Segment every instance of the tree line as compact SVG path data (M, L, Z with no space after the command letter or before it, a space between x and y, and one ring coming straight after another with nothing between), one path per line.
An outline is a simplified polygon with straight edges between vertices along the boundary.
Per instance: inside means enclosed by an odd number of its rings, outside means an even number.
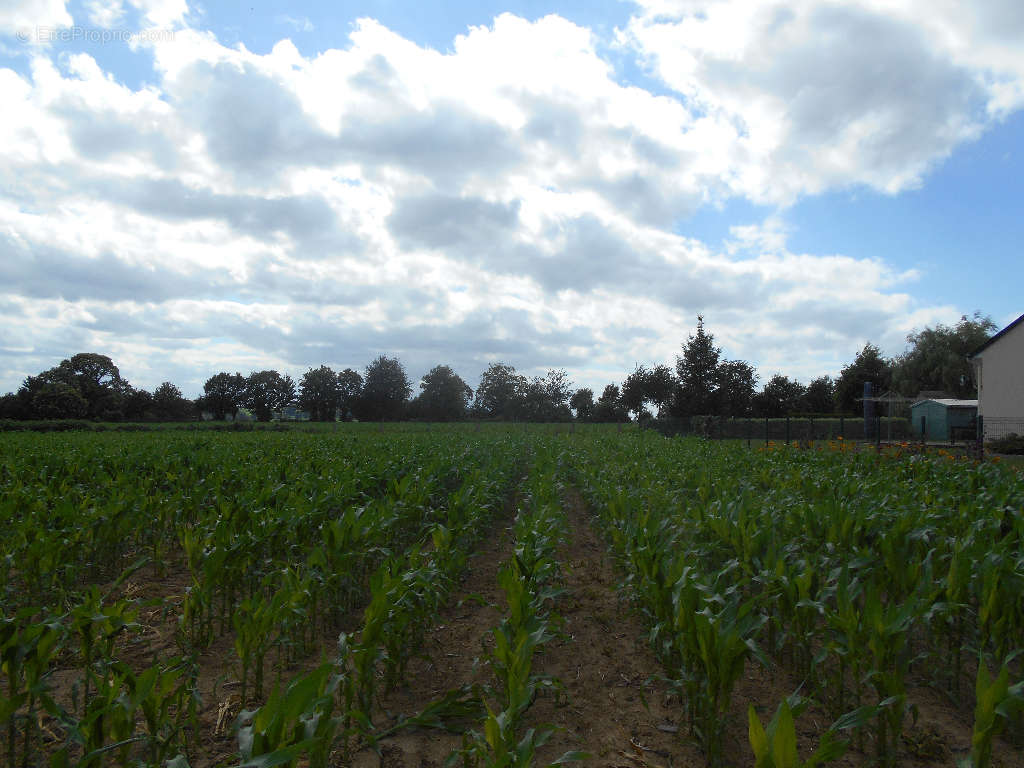
M302 409L315 421L353 420L368 421L409 420L436 421L486 420L554 422L571 420L611 422L658 417L722 416L741 417L776 417L805 414L858 413L864 382L871 382L876 391L893 390L910 398L927 389L958 398L974 397L976 391L968 356L988 339L997 326L978 312L950 327L941 325L908 335L908 350L895 358L885 358L878 347L868 342L835 380L823 375L806 385L777 373L758 389L759 374L747 361L725 359L698 315L696 331L684 342L674 364L639 365L620 383L609 383L596 399L591 388L574 389L565 370L551 369L545 376L527 377L505 362L490 363L475 391L448 365L437 365L421 378L417 392L398 358L380 355L360 373L348 367L338 373L327 365L309 369L298 382L274 370L216 373L205 382L202 396L190 401L172 382L164 382L152 392L131 386L108 356L82 352L35 376L28 376L17 391L0 397L0 418L27 419L161 420L236 419L243 408L259 421L267 421L289 408Z

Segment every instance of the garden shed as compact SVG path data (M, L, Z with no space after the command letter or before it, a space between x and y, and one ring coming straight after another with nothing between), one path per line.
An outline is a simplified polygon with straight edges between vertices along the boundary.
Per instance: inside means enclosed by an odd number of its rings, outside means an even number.
M926 440L943 441L954 439L969 439L975 435L978 400L944 399L921 399L911 405L911 420L913 433L919 437L923 435Z

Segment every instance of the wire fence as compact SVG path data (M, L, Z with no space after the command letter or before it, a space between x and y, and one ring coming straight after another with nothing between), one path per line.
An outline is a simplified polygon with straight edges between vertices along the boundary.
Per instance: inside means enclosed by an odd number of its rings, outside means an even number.
M876 441L887 442L920 439L913 432L909 419L897 417L879 417L866 421L861 417L841 417L733 418L706 416L673 419L653 419L641 425L668 436L694 435L712 439L735 439L766 442L771 441L789 442L796 441L834 440ZM963 441L975 438L974 433L959 437Z
M1020 435L1024 435L1024 417L1000 417L984 416L982 419L982 428L984 435L986 441L1002 438L1012 434Z

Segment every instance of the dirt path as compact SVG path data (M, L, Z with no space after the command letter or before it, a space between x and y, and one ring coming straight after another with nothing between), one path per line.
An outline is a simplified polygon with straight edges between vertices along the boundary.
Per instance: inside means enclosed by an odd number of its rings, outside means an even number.
M558 677L564 683L567 701L556 701L552 695L540 697L526 716L530 723L550 723L560 728L538 756L535 764L544 765L569 750L584 750L592 754L587 766L672 766L676 768L705 765L697 748L684 742L674 730L682 708L663 682L648 680L662 668L646 642L646 630L641 620L619 596L617 588L620 578L604 545L590 525L582 499L574 493L565 502L569 528L567 545L561 554L566 592L557 609L563 618L566 637L549 643L534 665L537 671Z
M422 655L409 661L405 684L384 697L385 716L394 719L419 713L426 704L466 684L490 682L491 673L483 659L485 647L493 645L491 630L501 620L504 598L498 583L498 569L512 554L511 527L515 506L510 502L499 519L494 522L471 559L456 598L441 611L434 626L427 633ZM381 757L366 748L354 756L353 765L359 768L440 768L453 750L461 748L462 736L434 730L402 731L381 742Z

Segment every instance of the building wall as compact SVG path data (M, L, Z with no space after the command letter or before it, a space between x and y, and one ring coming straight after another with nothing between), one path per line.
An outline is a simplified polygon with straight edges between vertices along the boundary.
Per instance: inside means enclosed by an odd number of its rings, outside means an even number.
M1011 329L1008 333L982 352L978 357L981 361L979 376L979 414L985 418L985 436L989 439L1011 432L1024 433L1024 322Z

